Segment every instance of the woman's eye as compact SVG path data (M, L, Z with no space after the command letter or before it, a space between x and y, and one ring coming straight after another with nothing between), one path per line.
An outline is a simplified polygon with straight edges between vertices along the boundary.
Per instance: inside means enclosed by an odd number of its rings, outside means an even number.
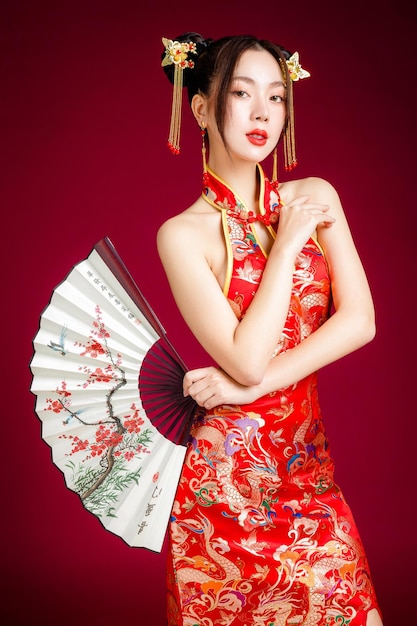
M284 97L280 95L275 95L271 97L271 101L272 100L275 102L282 102L284 101Z
M232 93L235 95L240 98L246 97L249 95L243 90L236 90Z

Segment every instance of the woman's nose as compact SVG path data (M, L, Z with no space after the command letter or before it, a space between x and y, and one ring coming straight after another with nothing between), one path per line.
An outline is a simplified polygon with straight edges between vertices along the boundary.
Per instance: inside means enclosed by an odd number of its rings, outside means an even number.
M254 104L253 113L253 118L258 121L264 121L264 122L268 121L269 116L267 107L266 107L265 103L262 99L258 99Z

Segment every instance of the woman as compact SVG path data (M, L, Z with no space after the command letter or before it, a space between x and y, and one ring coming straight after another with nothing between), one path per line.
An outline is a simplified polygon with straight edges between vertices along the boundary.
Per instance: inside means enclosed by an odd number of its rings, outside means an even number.
M317 370L369 342L375 334L374 311L369 287L336 191L324 180L313 178L278 183L267 178L258 164L274 151L281 138L285 142L288 168L294 164L291 70L294 79L303 74L296 57L272 43L243 35L205 42L200 36L189 32L174 42L167 40L163 64L174 83L173 119L170 140L178 152L179 122L178 90L187 82L191 109L203 135L203 162L208 145L208 160L204 167L202 196L183 212L164 223L158 232L158 248L175 300L188 326L218 367L205 367L188 372L184 379L184 395L191 395L202 409L195 421L172 513L168 575L168 613L170 626L212 626L216 625L275 626L284 624L374 626L382 625L365 555L352 515L339 488L333 483L333 465L319 409L316 384ZM329 315L331 296L335 312Z

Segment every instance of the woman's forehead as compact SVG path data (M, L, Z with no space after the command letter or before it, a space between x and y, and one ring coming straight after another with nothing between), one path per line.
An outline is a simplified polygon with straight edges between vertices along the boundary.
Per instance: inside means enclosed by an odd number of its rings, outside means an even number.
M278 61L268 50L252 48L243 52L237 61L232 76L234 79L240 77L246 77L256 79L262 79L271 82L283 82L283 77L280 65Z

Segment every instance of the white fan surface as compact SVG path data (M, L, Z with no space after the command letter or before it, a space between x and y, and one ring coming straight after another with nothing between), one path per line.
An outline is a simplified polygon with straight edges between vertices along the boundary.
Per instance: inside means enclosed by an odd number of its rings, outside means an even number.
M42 423L42 437L51 447L53 461L64 474L66 485L80 496L84 506L99 519L106 529L118 535L130 546L147 548L159 552L162 545L185 454L185 447L173 443L160 434L145 413L138 388L138 378L143 358L160 337L114 276L97 252L93 251L87 259L76 265L67 277L53 292L50 303L41 316L40 327L34 341L34 354L31 364L33 376L31 390L36 396L35 410Z

